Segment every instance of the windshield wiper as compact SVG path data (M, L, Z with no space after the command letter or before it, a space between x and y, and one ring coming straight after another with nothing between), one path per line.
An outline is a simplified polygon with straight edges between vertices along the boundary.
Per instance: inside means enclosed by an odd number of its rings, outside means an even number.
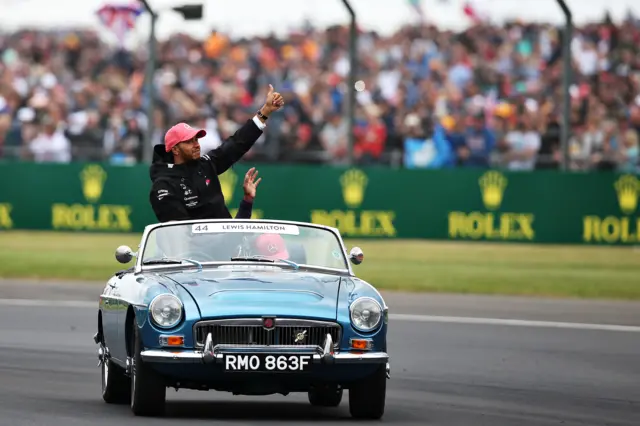
M294 262L289 260L281 259L276 258L276 259L261 255L255 255L253 256L246 256L232 257L231 260L234 261L252 261L263 262L274 263L277 261L283 262L297 269L299 268L298 264Z
M236 261L255 261L262 262L275 263L275 259L265 258L252 257L246 256L245 257L239 256L241 257L233 257L229 260Z
M183 262L187 262L192 264L198 267L201 272L202 266L200 262L190 259L184 258L186 259L179 259L163 258L161 259L157 259L145 261L141 264L145 265L149 265L170 264L182 264Z
M167 264L181 264L182 262L181 260L165 259L155 259L157 260L152 260L144 261L143 264L144 265Z

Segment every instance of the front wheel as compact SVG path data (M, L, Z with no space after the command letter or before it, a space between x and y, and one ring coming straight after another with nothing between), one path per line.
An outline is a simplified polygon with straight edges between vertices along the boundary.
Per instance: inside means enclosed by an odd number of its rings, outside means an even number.
M138 416L160 416L164 414L166 398L166 385L160 376L148 365L144 363L141 357L142 344L135 321L133 321L131 335L133 352L131 370L131 408L134 414Z
M379 419L383 416L385 408L386 392L386 369L384 365L378 368L372 375L354 384L349 390L349 405L351 416L360 419Z

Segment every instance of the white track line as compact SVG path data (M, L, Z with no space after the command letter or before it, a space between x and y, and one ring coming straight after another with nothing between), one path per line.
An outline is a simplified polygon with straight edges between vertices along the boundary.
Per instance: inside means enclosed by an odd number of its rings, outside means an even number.
M437 316L406 314L389 314L390 321L457 324L478 325L493 325L544 328L572 329L602 331L612 331L640 333L640 326L634 326L565 322L536 321L530 320L506 319L469 317ZM97 308L97 302L83 301L46 300L30 299L0 299L0 306L29 307L57 307L80 308Z
M84 308L97 308L99 302L64 300L51 300L29 299L0 299L0 306L29 307L61 307Z
M526 320L486 318L466 317L436 316L403 314L389 314L390 321L401 321L424 322L452 323L478 325L497 325L512 326L569 329L594 330L632 332L640 333L640 326L632 326L601 324L578 323L568 322L557 322Z

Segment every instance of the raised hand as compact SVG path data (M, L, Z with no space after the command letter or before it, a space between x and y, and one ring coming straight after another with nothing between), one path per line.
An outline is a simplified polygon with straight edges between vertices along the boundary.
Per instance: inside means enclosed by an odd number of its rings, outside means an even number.
M280 109L284 106L284 100L282 96L279 92L275 92L273 86L269 83L269 90L267 94L265 104L261 109L262 113L266 116Z
M256 179L258 172L254 167L250 168L245 175L243 186L244 192L244 200L252 203L256 195L256 189L262 178Z

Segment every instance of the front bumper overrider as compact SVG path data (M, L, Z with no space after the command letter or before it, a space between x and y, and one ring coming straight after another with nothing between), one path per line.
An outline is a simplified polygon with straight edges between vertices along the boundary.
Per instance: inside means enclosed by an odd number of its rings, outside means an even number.
M225 345L220 344L214 346L211 334L208 334L202 350L151 349L141 351L142 361L153 363L176 363L181 364L190 363L215 364L222 363L225 353L248 353L291 354L312 354L313 364L386 364L387 376L390 376L389 355L385 352L335 352L332 336L327 334L323 347L315 346L293 346Z

